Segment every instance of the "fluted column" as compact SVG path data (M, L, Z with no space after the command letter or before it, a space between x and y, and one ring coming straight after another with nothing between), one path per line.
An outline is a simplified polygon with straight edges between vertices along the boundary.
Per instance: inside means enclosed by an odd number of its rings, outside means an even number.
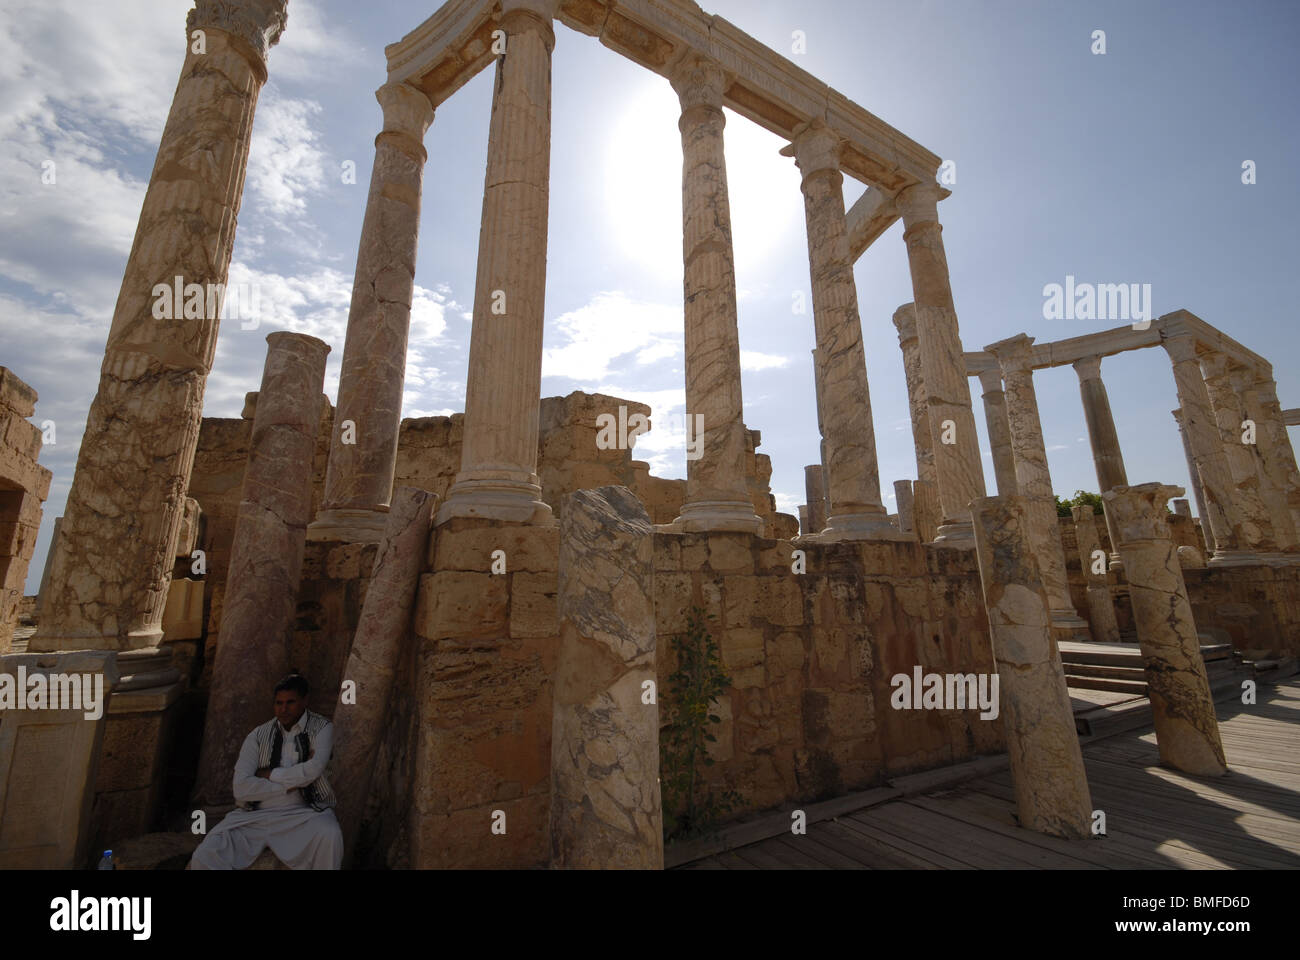
M999 496L1011 496L1018 492L1015 462L1012 447L1011 435L1001 374L998 370L986 369L979 372L987 426L995 472L995 477Z
M428 156L422 141L435 113L426 94L406 83L386 83L375 93L384 114L383 131L375 138L375 156L357 260L322 507L308 534L316 540L378 541L385 528L395 470L418 239L423 174Z
M1130 588L1130 598L1143 659L1159 753L1162 762L1198 776L1218 776L1228 773L1204 661L1200 651L1198 636L1175 548L1164 516L1167 499L1183 494L1183 489L1154 482L1131 487L1117 487L1102 494L1113 514Z
M1209 562L1218 565L1236 562L1252 562L1259 559L1254 552L1246 549L1245 520L1232 497L1233 481L1226 460L1220 435L1196 353L1196 341L1191 335L1162 339L1162 345L1170 356L1182 413L1183 424L1206 499L1207 513L1201 517L1204 525L1208 518L1209 531L1212 536L1214 556Z
M1253 447L1243 443L1243 425L1246 418L1244 404L1233 385L1231 371L1232 361L1225 354L1214 352L1200 356L1201 368L1232 484L1231 495L1243 519L1244 546L1248 549L1267 552L1278 550L1272 519L1263 500L1258 469Z
M831 512L822 536L828 539L901 539L905 536L890 523L881 498L876 448L852 259L849 249L839 158L840 138L823 124L817 121L802 130L782 154L794 157L801 172L805 204L817 350L814 372L820 383L819 393L825 445L824 461Z
M1096 356L1078 360L1073 365L1080 382L1080 391L1100 492L1128 483L1127 474L1106 388L1100 373L1102 357ZM1112 546L1110 565L1112 569L1121 569L1122 561L1114 547L1115 533L1107 518L1107 524Z
M553 0L504 0L500 27L506 34L506 51L498 58L490 126L467 387L461 469L437 517L440 524L456 516L485 517L517 522L554 523L549 507L542 501L537 466L546 264L549 185L552 27Z
M1087 624L1077 614L1069 594L1064 553L1033 380L1031 349L1033 338L1021 334L985 347L1000 362L1005 388L1007 417L1009 421L1019 495L1025 501L1025 515L1029 541L1035 552L1050 605L1054 635L1060 640L1087 639Z
M205 385L215 355L220 295L228 276L257 97L267 78L266 57L286 26L286 0L251 0L239 5L213 0L197 0L186 22L185 57L145 197L107 340L97 392L90 409L50 571L48 593L40 625L28 648L33 652L83 648L127 650L155 646L163 637L161 622L174 562L173 547L181 524L201 418ZM185 304L171 302L176 285L198 284L205 294L199 316L187 315ZM202 53L191 35L203 30Z
M934 439L931 431L929 408L922 371L920 348L917 334L914 303L901 305L893 316L903 357L917 467L917 481L913 484L914 524L918 538L923 542L932 542L938 534L941 517L934 449Z
M1171 412L1176 422L1184 451L1189 473L1189 478L1197 508L1197 514L1202 523L1204 535L1212 550L1213 539L1209 526L1207 505L1198 467L1193 453L1184 423L1181 409L1177 409Z
M1300 473L1276 391L1276 384L1271 375L1271 371L1257 373L1253 388L1246 392L1248 410L1257 424L1257 440L1266 471L1281 491L1296 530L1300 535Z
M1078 552L1086 585L1086 593L1090 616L1090 626L1093 640L1102 643L1119 643L1121 639L1104 564L1102 572L1097 572L1094 555L1102 551L1092 505L1083 505L1070 508L1074 519Z
M679 124L683 150L683 229L686 405L687 415L702 427L700 458L688 460L686 497L678 524L685 531L724 530L761 534L762 520L755 514L744 476L745 447L734 260L724 146L722 98L729 81L717 64L693 54L670 77L682 108Z

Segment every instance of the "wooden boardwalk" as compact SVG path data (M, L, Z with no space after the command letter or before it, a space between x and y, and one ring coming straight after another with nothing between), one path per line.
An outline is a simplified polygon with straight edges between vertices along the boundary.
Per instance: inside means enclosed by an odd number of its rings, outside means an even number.
M1197 778L1160 766L1153 731L1138 730L1086 744L1084 754L1093 806L1106 814L1106 836L1071 843L1018 828L1010 774L1007 770L928 794L902 798L809 824L806 835L782 834L684 865L681 869L1193 869L1300 868L1300 677L1276 685L1259 687L1259 703L1248 707L1232 701L1218 704L1221 736L1232 773L1224 778Z

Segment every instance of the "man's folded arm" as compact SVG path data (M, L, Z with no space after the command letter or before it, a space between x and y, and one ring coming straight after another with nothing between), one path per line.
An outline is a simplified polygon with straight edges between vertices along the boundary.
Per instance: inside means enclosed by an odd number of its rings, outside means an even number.
M249 733L242 746L235 767L233 779L233 792L236 802L241 804L253 801L259 801L285 795L287 791L284 785L256 776L258 753L255 733Z
M302 787L313 782L323 774L330 758L332 747L333 724L329 723L316 734L312 757L293 766L274 769L270 773L271 780L285 788L289 789Z

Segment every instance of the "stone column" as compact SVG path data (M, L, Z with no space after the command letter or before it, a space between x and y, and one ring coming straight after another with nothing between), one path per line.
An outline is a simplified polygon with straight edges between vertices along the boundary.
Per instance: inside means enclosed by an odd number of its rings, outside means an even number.
M550 819L552 867L604 869L663 869L663 844L659 765L659 713L655 702L645 703L645 685L656 680L656 630L653 595L653 528L639 500L626 487L576 491L567 498L561 517L558 584L560 644L554 682Z
M1099 553L1104 557L1092 507L1085 505L1072 507L1079 556L1086 584L1087 600L1089 608L1092 639L1100 643L1120 643L1121 638L1106 572L1108 561L1102 560L1100 573L1096 568Z
M1192 518L1189 501L1185 499L1176 499L1172 501L1174 512L1177 516L1184 517L1188 519Z
M418 582L429 544L430 526L437 495L412 487L395 489L384 536L379 544L363 606L342 678L355 683L355 703L340 703L334 713L335 736L330 779L339 802L336 809L343 834L345 857L352 863L355 842L371 789L376 759L388 720L393 676L398 668L402 648L411 631L411 620Z
M386 83L375 93L385 116L383 130L375 139L375 156L357 261L339 384L338 399L321 510L308 531L313 540L377 541L383 532L394 478L417 250L423 174L428 156L422 141L435 113L427 95L407 83Z
M912 482L908 480L894 481L894 486L899 528L901 532L906 534L915 539L917 534L914 517L914 498L912 486Z
M1031 349L1033 338L1022 334L985 347L999 361L1005 386L1006 410L1010 427L1019 494L1024 500L1027 536L1034 550L1051 609L1054 634L1058 640L1087 639L1087 625L1075 611L1069 594L1064 553L1033 381Z
M1129 584L1132 607L1143 658L1161 762L1195 775L1216 776L1227 773L1213 702L1183 577L1164 517L1166 500L1183 493L1183 489L1154 482L1131 487L1118 487L1102 494L1114 517Z
M937 481L933 436L931 430L926 388L922 373L921 358L914 305L909 303L899 307L893 316L893 322L897 330L903 358L917 467L918 480L933 483Z
M889 521L881 499L876 448L852 257L849 250L839 157L840 138L820 121L807 125L781 153L794 157L802 175L817 346L816 372L825 442L824 462L830 514L821 536L830 540L901 539L902 535Z
M1286 421L1277 398L1276 384L1269 372L1257 373L1253 389L1247 391L1247 408L1257 423L1257 440L1266 470L1283 493L1295 527L1300 533L1300 473L1287 429Z
M902 213L914 295L917 333L932 437L943 520L937 540L972 547L969 503L985 495L985 484L964 356L949 279L947 262L937 214L937 202L948 193L936 183L924 182L901 190L896 201ZM954 442L943 443L945 436Z
M806 465L804 469L805 479L805 495L809 524L812 531L819 534L826 527L826 514L824 504L824 478L822 465Z
M1246 419L1244 405L1233 386L1230 370L1231 359L1218 352L1204 354L1200 359L1202 373L1232 484L1230 495L1244 520L1244 546L1257 551L1275 552L1278 548L1272 521L1261 494L1260 479L1253 448L1243 442L1243 423Z
M551 510L542 500L537 467L549 194L552 22L555 0L503 0L500 27L506 34L506 52L498 58L490 126L467 385L461 468L436 521L440 524L460 515L526 523L553 524Z
M700 459L687 460L687 491L678 524L686 532L722 530L761 534L762 522L753 509L743 473L745 449L734 260L724 146L722 98L729 81L720 67L702 56L690 55L670 77L681 104L680 128L683 151L683 229L686 404L687 416L702 428Z
M1259 496L1267 513L1277 550L1289 557L1300 550L1300 540L1287 496L1285 471L1278 469L1273 456L1273 446L1267 414L1260 406L1256 389L1258 376L1256 370L1243 366L1238 366L1229 371L1229 380L1241 411L1243 422L1239 425L1235 438L1250 456L1257 477ZM1254 424L1254 443L1245 443L1243 439L1247 420Z
M1171 359L1182 413L1183 424L1209 509L1202 517L1203 525L1207 520L1212 535L1214 556L1209 562L1215 565L1258 562L1258 555L1246 546L1248 539L1247 521L1232 496L1234 484L1226 460L1220 435L1196 353L1196 342L1192 336L1179 336L1161 340Z
M202 412L204 388L215 354L219 309L230 262L257 97L267 78L266 57L286 26L286 0L252 0L236 6L221 0L198 0L187 21L185 59L154 165L108 336L97 392L90 409L52 566L45 615L28 647L32 652L84 648L127 650L154 647L162 638L161 621L174 560L171 551L182 517ZM177 284L204 292L199 316L186 316L185 304L171 303ZM195 30L203 30L205 52L195 53Z
M267 335L268 351L249 442L249 454L231 549L220 636L215 659L194 794L196 804L213 808L231 802L232 770L244 738L254 727L267 720L275 682L288 672L289 642L296 618L299 585L312 499L311 480L328 346L320 340L301 334L278 332Z
M1123 457L1107 391L1100 374L1102 356L1079 359L1073 365L1080 382L1080 391L1100 492L1128 483ZM1117 552L1112 550L1110 561L1111 569L1118 569L1123 565ZM1107 521L1111 542L1115 543L1115 536Z
M1018 490L1015 462L1001 374L998 370L980 370L979 377L983 391L982 396L988 429L998 491L1001 496L1015 495Z
M1197 515L1203 525L1205 536L1213 543L1208 520L1208 510L1198 468L1183 421L1182 409L1177 409L1171 412L1177 425L1189 472L1189 479L1197 506Z
M1035 550L1029 545L1027 514L1022 496L999 496L976 500L972 506L978 561L998 673L1005 734L1020 823L1029 830L1079 840L1089 836L1092 810L1088 785L1061 660L1052 638L1047 595L1040 577Z

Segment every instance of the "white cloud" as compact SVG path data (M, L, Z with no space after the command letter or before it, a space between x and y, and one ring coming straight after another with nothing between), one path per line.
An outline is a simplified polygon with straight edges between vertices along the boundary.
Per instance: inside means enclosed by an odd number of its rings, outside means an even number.
M790 358L749 350L740 350L740 364L742 370L753 371L761 371L767 369L785 367L788 363Z
M596 382L608 376L611 363L618 358L634 353L656 359L676 355L683 336L683 313L680 305L669 306L632 300L624 292L598 292L588 304L562 315L547 325L546 335L548 340L558 336L561 344L544 350L542 376L564 377L583 383Z
M270 84L260 99L251 140L246 180L247 203L252 203L276 225L292 233L295 225L283 222L288 218L299 219L307 213L307 198L324 190L326 183L325 156L319 145L319 135L313 126L313 119L322 112L321 104L311 100L281 97L274 84Z

